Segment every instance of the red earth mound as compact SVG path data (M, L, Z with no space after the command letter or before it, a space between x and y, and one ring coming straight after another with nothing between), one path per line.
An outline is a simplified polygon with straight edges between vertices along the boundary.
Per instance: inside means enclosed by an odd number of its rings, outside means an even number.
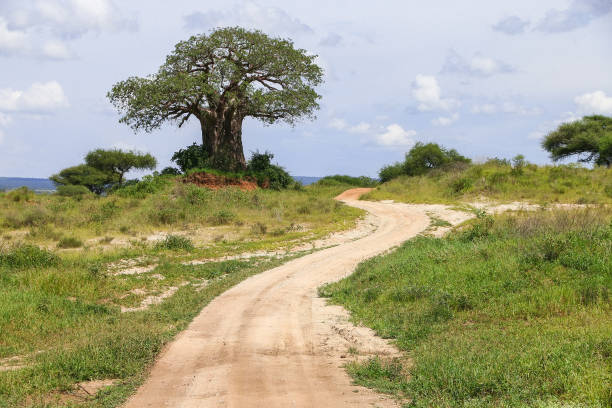
M216 190L228 187L236 187L244 191L251 191L257 189L258 187L256 180L250 177L245 177L241 179L228 177L204 172L200 172L196 173L193 173L181 179L184 184L194 184L199 186Z

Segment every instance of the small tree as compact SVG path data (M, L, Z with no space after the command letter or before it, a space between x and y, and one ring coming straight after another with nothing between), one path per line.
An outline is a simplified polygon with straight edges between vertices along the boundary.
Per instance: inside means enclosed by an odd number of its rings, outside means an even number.
M88 165L83 164L71 167L62 170L59 174L53 175L50 178L53 182L59 185L79 185L87 187L91 191L97 194L101 194L105 189L106 186L114 181L113 176Z
M85 164L109 175L110 178L120 183L123 182L125 173L133 169L147 169L152 170L157 166L157 161L152 155L148 154L139 153L132 151L125 152L119 149L103 150L105 149L97 149L88 153L85 158Z
M210 157L212 167L223 170L244 170L246 166L242 141L242 124L245 117L252 117L268 124L283 121L293 125L300 118L313 116L313 112L319 107L317 101L320 97L313 88L322 82L322 69L314 63L316 56L308 54L305 50L295 48L290 40L271 37L258 30L251 31L238 27L216 29L208 35L198 35L178 43L156 74L144 78L132 77L116 84L108 94L109 99L122 115L120 122L128 124L135 130L150 132L168 121L178 123L179 128L193 116L200 122L203 146Z
M561 124L556 130L549 133L544 139L541 146L550 153L550 157L555 161L561 160L573 156L578 156L578 161L583 162L592 162L597 165L610 167L612 164L612 118L599 115L585 116L580 120L574 122Z
M430 143L426 144L419 142L407 153L403 166L405 174L412 176L421 175L433 169L440 168L451 163L470 163L471 160L461 155L455 149L446 149L435 143Z

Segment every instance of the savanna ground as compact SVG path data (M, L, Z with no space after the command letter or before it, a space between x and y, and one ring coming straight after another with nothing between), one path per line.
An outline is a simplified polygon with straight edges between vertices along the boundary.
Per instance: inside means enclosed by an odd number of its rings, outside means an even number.
M0 194L0 407L117 406L143 381L146 370L164 345L180 332L211 299L242 280L310 250L309 243L330 233L352 228L363 212L332 200L345 186L316 186L295 190L246 192L235 189L210 190L174 182L172 177L154 177L102 197L87 194L70 197L55 195L35 195L22 189ZM223 258L242 253L270 253L277 255L238 259ZM294 247L300 247L302 252L291 252ZM98 385L111 385L98 390Z
M403 177L384 184L367 195L365 199L389 199L406 202L448 203L474 209L478 215L441 238L425 236L409 241L392 253L366 261L350 277L321 289L321 294L350 310L354 322L371 327L382 337L392 339L405 354L405 358L377 358L349 364L348 369L356 382L397 396L410 407L612 407L612 210L608 204L612 199L612 170L601 168L592 170L571 166L527 167L518 172L508 165L489 163L465 168L454 172L439 172L417 177ZM512 212L491 216L467 204L475 202L529 202L542 204L541 210ZM589 204L561 209L549 204L556 203Z

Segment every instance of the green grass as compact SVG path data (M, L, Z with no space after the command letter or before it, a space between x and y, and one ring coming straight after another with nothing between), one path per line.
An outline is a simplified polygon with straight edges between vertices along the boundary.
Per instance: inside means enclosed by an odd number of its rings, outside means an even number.
M222 189L215 191L174 182L172 177L159 176L124 188L103 197L88 194L70 197L59 195L33 195L24 190L0 194L0 244L17 238L26 243L50 247L58 245L58 241L69 234L90 245L102 244L104 236L115 236L114 245L126 241L143 239L152 234L182 232L194 233L215 227L221 227L221 233L232 235L237 242L252 240L251 229L263 224L268 232L288 229L293 223L304 227L287 236L275 236L276 247L286 241L300 239L311 240L332 232L350 228L363 212L334 201L333 197L351 186L344 184L329 186L311 186L299 190L268 191L260 190L246 192L235 188Z
M362 263L355 274L338 283L323 287L320 292L350 310L355 321L371 327L383 337L394 339L399 348L407 353L408 360L374 359L362 364L349 364L349 372L358 383L400 396L416 407L607 407L612 406L612 212L608 209L522 213L492 218L484 215L442 239L420 237L406 243L395 252Z
M589 169L573 165L547 166L538 166L531 164L518 169L504 163L491 161L485 164L459 167L450 171L434 170L422 176L411 177L402 176L381 185L362 199L385 200L391 199L402 202L417 203L454 203L460 201L490 200L499 201L526 201L543 204L556 202L585 204L596 203L612 203L612 169L601 168Z
M171 177L154 177L102 197L91 195L35 195L25 190L0 194L0 407L116 407L145 379L147 370L163 346L182 330L211 299L249 276L273 267L298 254L279 259L215 262L187 266L184 262L264 250L278 250L316 239L330 232L351 228L363 212L334 201L333 197L351 186L343 185L309 187L299 190L245 192L235 189L213 191L173 182ZM80 381L116 379L118 384L88 400L70 398L68 392ZM145 310L122 313L121 308L138 308L146 297L164 293L174 287L180 287L174 295ZM116 275L117 269L152 266L140 274ZM151 234L166 237L156 242L148 239ZM15 370L2 370L12 364L23 366Z
M143 257L144 253L133 250L125 250L109 254L88 252L84 254L68 253L50 262L34 261L28 264L21 261L6 261L4 256L0 258L0 358L22 356L20 363L26 367L12 371L0 371L0 407L58 407L62 406L89 407L114 407L121 403L145 378L146 370L164 345L180 332L211 299L247 277L280 264L283 260L228 261L189 266L178 264L176 257L161 255L155 270L139 275L112 275L106 266L112 261ZM64 392L71 389L75 383L94 379L118 379L117 385L89 400L66 401ZM132 294L131 290L138 289L151 293L159 293L169 286L177 286L186 282L173 297L144 311L121 313L119 306L133 306L140 303L144 295ZM24 248L17 248L18 254L9 259L21 259ZM207 279L209 284L202 289L198 285Z

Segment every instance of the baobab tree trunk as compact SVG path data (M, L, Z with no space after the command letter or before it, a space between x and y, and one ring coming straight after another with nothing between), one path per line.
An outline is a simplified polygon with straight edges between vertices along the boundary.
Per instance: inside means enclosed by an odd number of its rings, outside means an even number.
M246 162L243 150L242 137L242 125L244 117L237 110L224 107L219 109L215 112L211 114L207 114L201 121L202 139L203 145L210 156L211 166L217 169L229 171L240 171L246 169Z

